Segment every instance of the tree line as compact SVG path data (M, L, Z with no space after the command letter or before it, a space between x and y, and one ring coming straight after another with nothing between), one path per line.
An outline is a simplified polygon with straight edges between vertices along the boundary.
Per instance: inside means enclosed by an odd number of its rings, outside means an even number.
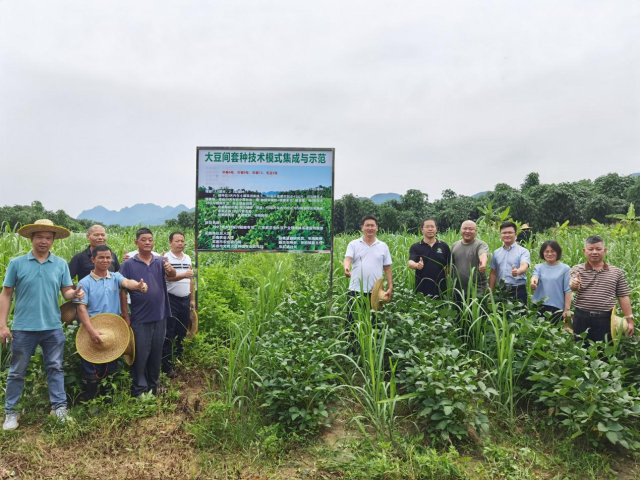
M493 190L474 197L459 195L449 189L442 191L442 198L430 203L428 194L416 189L409 190L398 200L389 200L377 205L369 199L360 199L351 194L346 195L334 202L334 233L352 232L360 230L360 219L365 215L375 215L379 220L380 228L390 233L419 228L423 218L430 217L435 219L440 230L457 229L464 220L472 220L497 218L508 209L508 216L517 221L528 224L535 230L543 230L568 221L573 225L590 223L592 219L602 223L610 223L616 221L606 216L613 214L625 214L631 204L640 205L640 176L622 176L612 172L593 180L584 180L555 184L541 184L538 173L532 172L526 176L518 189L503 183L497 184Z
M449 189L442 191L442 198L430 203L428 194L416 189L410 189L398 200L390 200L378 205L367 199L360 199L351 193L334 202L334 234L360 230L360 220L365 215L374 215L379 218L380 227L387 232L399 232L418 228L425 217L432 217L437 221L440 231L458 227L466 219L497 218L509 208L508 216L520 222L527 223L536 230L543 230L568 221L573 225L590 223L592 219L602 223L614 222L608 215L626 213L630 204L640 205L640 176L622 176L612 172L593 180L582 180L557 184L540 184L539 173L533 172L526 176L518 189L503 183L497 184L494 189L476 197L460 195ZM84 231L98 221L73 219L61 209L54 212L45 209L41 202L35 201L27 206L10 206L0 207L0 225L7 225L12 229L18 224L23 225L33 223L36 219L46 218L73 231ZM195 224L195 212L181 212L176 219L167 220L164 225L175 229L192 230Z

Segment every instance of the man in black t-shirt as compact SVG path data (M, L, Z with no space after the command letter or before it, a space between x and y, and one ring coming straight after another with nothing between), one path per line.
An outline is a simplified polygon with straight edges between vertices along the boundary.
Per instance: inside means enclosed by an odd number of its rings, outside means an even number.
M75 255L71 260L69 264L70 273L72 280L77 276L77 282L88 275L94 269L94 265L91 259L91 253L94 248L100 245L106 245L107 235L104 227L100 225L94 225L88 229L86 237L90 244L87 249ZM112 252L112 262L108 269L110 272L117 272L120 268L120 264L116 255Z
M415 282L415 290L425 295L443 298L443 293L446 289L446 275L451 258L451 254L449 246L436 238L437 224L433 218L428 218L423 221L421 229L424 238L419 242L411 246L409 256L408 267L416 271Z

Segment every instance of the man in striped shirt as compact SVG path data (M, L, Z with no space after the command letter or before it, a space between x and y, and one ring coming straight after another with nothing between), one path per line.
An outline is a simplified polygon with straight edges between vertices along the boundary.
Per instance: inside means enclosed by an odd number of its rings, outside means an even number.
M572 267L570 274L570 287L576 294L574 302L575 313L573 323L574 333L578 335L587 331L587 339L593 341L604 341L606 335L610 333L611 315L616 306L616 298L629 326L628 334L632 335L634 331L634 326L630 296L630 291L621 269L603 262L607 251L603 239L598 236L589 236L585 242L584 253L588 262Z

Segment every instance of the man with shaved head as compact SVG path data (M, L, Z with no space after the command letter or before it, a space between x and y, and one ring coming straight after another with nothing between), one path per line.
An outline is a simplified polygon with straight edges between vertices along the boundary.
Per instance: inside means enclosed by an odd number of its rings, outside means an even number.
M75 255L71 260L69 264L69 269L72 280L77 276L78 281L89 275L94 268L94 264L91 259L93 249L102 245L106 245L107 235L104 227L100 225L93 225L88 229L86 237L89 242L89 246L83 251ZM112 262L108 269L111 272L118 272L120 268L117 256L112 252Z
M476 238L477 232L477 225L472 220L467 220L461 224L461 233L462 239L454 243L451 250L453 267L452 272L457 284L456 288L464 293L464 297L467 298L472 294L475 287L478 298L483 296L487 286L486 270L489 250L487 243Z

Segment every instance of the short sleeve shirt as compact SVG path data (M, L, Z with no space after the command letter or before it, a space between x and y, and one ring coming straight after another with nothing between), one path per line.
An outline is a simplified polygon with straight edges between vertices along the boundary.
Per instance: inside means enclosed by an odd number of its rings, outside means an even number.
M72 286L68 267L65 261L51 253L42 263L30 253L17 257L11 260L8 266L4 280L3 286L14 288L15 301L14 316L12 330L29 331L40 331L57 329L61 328L61 316L59 306L60 288Z
M94 264L91 260L91 248L90 246L83 251L75 255L71 260L69 264L70 275L73 280L76 276L80 280L91 273L94 268ZM114 252L111 252L112 258L112 262L108 269L109 271L114 272L119 271L120 265L117 257Z
M454 243L451 250L452 258L452 262L455 268L454 274L461 283L462 289L466 291L469 281L472 269L474 269L474 279L476 283L477 291L480 295L485 291L487 283L486 275L479 272L478 270L480 263L480 255L485 254L489 255L489 248L486 242L475 238L473 242L466 244L459 240Z
M350 284L348 288L352 291L371 292L373 286L378 279L382 278L383 267L391 265L392 261L388 246L383 242L376 239L374 243L370 246L361 238L351 241L348 245L345 257L349 257L353 259Z
M532 276L538 278L538 284L531 299L535 302L554 307L560 310L564 309L564 300L565 294L570 292L569 281L569 266L563 263L558 263L555 265L550 265L546 263L535 265Z
M149 266L136 255L124 262L121 267L120 272L124 278L126 278L138 281L142 278L149 288L146 294L139 291L130 291L131 305L131 321L134 323L147 323L161 321L170 315L170 310L165 277L165 271L163 265L163 257L152 256Z
M437 240L432 247L422 239L421 241L411 246L409 254L409 259L415 262L419 262L421 258L424 262L424 266L421 270L415 269L415 290L426 295L438 296L446 290L446 268L449 264L451 259L451 252L449 246L444 242Z
M591 311L609 311L615 309L617 298L630 295L630 290L624 276L623 272L617 267L605 264L602 270L594 270L589 263L573 266L569 275L573 278L580 273L580 278L581 288L576 292L574 300L574 305L581 309Z
M181 297L186 297L190 295L191 287L191 279L185 278L175 282L167 281L167 289L169 294ZM187 271L192 264L190 257L186 254L183 253L182 259L178 257L170 251L165 254L165 257L175 270L177 274L181 274Z
M521 263L525 263L531 266L530 252L525 248L515 243L509 247L502 246L494 252L490 267L497 271L498 279L503 281L507 286L515 286L526 285L526 275L520 275L513 277L511 273L513 266L520 267Z
M92 272L79 282L85 292L85 297L80 301L76 300L76 303L86 304L88 313L90 317L101 313L110 313L120 315L120 299L119 292L121 284L124 278L120 273L114 272L108 272L106 277L102 278L97 276Z

